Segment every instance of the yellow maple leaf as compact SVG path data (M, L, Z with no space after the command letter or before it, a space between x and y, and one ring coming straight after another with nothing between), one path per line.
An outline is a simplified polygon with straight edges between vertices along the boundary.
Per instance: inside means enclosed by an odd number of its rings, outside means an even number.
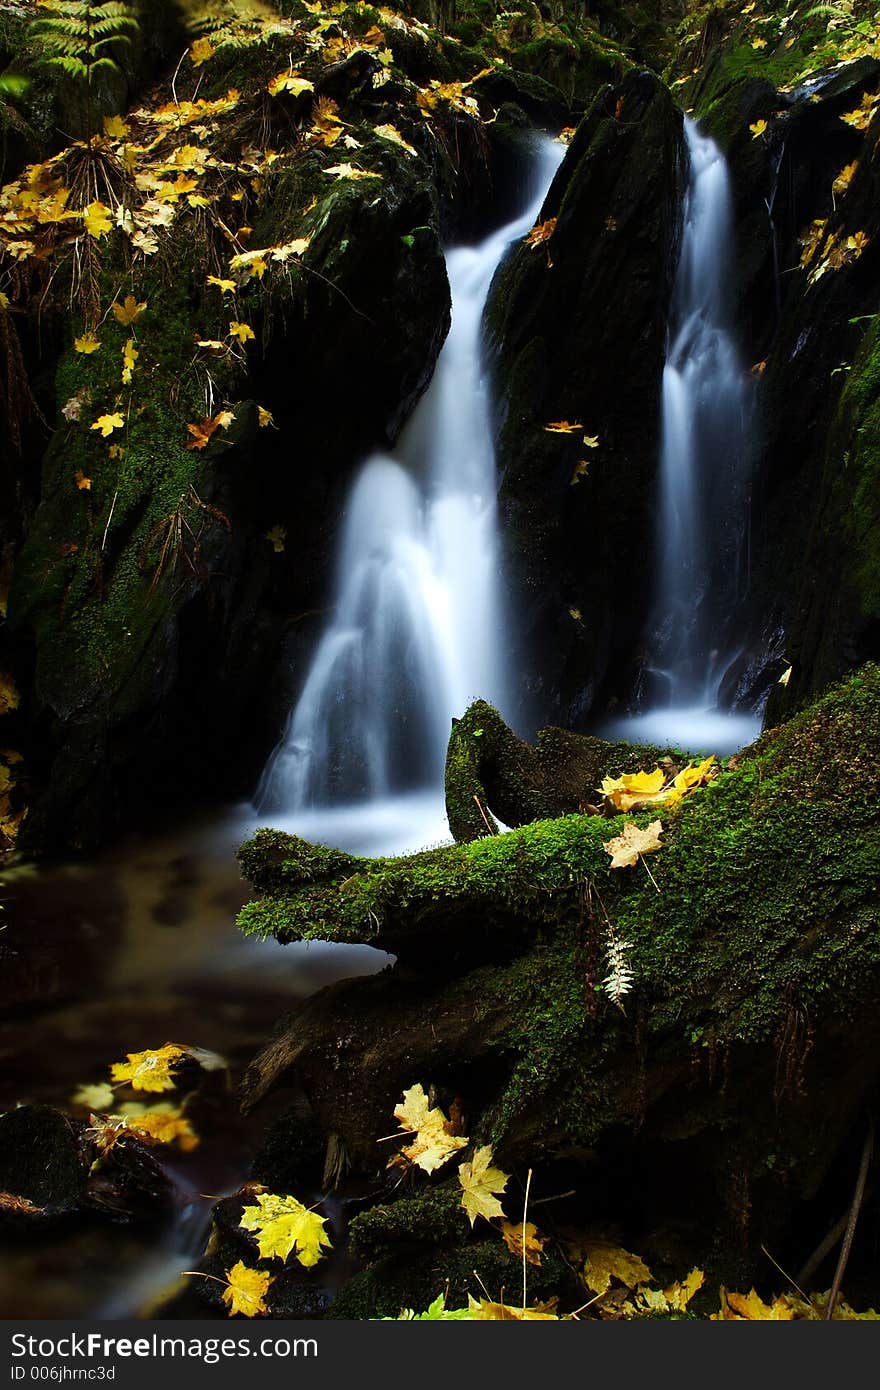
M715 756L711 755L699 764L690 764L674 777L673 786L677 791L684 792L693 787L702 785L711 780L714 773L713 766L715 762Z
M187 1118L178 1110L170 1106L154 1106L149 1108L135 1105L122 1106L118 1116L114 1115L112 1119L123 1119L128 1129L136 1136L154 1142L165 1144L176 1143L183 1152L189 1152L198 1147L200 1141Z
M356 180L366 178L376 178L381 177L379 174L353 166L349 163L342 163L327 167L323 172L334 175L338 179Z
M91 490L91 479L85 475L81 470L77 469L74 473L74 479L78 490Z
M760 138L768 128L768 121L762 118L749 126L750 131L753 139Z
M777 683L787 687L792 673L793 667L790 663L779 678Z
M557 224L557 218L551 218L533 226L525 238L525 242L534 249L548 241L553 234Z
M302 256L312 241L310 237L296 238L282 245L270 248L272 259L283 264L292 256Z
M237 283L235 280L225 279L211 275L207 277L207 283L218 286L223 293L230 292L234 292L237 288Z
M186 1048L167 1042L159 1049L126 1054L127 1061L113 1064L111 1068L111 1080L116 1081L127 1081L133 1089L151 1092L161 1092L173 1088L175 1084L171 1071L179 1066L187 1054Z
M497 1196L505 1188L509 1175L492 1166L492 1147L487 1145L477 1149L472 1160L461 1165L458 1171L458 1179L463 1191L462 1204L472 1227L479 1214L488 1220L505 1215Z
M137 321L147 307L147 301L138 302L130 292L121 305L114 301L111 306L112 311L118 323L123 326L128 326Z
M289 92L294 96L298 96L305 92L314 91L313 83L297 74L292 72L283 72L276 75L268 84L268 91L270 95L275 96L283 92Z
M841 196L846 192L859 165L859 161L855 160L843 168L834 180L832 188L835 195Z
M747 1296L726 1290L722 1285L720 1292L721 1307L718 1313L710 1315L710 1320L796 1320L796 1314L789 1300L781 1296L771 1304L765 1304L753 1287Z
M643 1261L637 1256L608 1242L596 1239L588 1239L580 1246L583 1257L583 1276L588 1288L600 1295L608 1291L613 1278L628 1288L633 1289L650 1282L653 1276Z
M199 424L187 423L187 429L192 437L186 446L187 450L201 451L206 447L212 436L219 427L226 429L234 417L232 412L224 411L213 417L205 417Z
M387 1166L406 1168L415 1164L429 1174L442 1166L456 1152L469 1142L466 1137L454 1134L452 1123L440 1107L432 1106L421 1084L417 1084L403 1092L403 1101L396 1106L394 1114L404 1133L414 1136L412 1140L390 1159Z
M96 1111L108 1113L112 1109L115 1099L113 1090L108 1083L98 1083L96 1084L85 1084L79 1087L72 1097L72 1103Z
M222 1295L223 1300L227 1305L230 1317L238 1313L247 1317L264 1316L268 1311L265 1298L272 1281L272 1275L248 1267L240 1260L235 1266L225 1272L227 1286Z
M661 821L655 820L648 827L641 829L632 821L626 823L621 834L604 843L603 847L611 857L610 869L630 867L636 864L640 856L663 848L659 838L663 828Z
M412 156L417 156L418 151L402 137L395 127L389 124L385 124L375 127L375 134L381 138L395 144Z
M192 63L193 67L199 67L213 56L215 52L215 48L211 43L209 38L203 36L194 41L189 50L189 56Z
M552 1310L555 1306L555 1300L530 1307L518 1307L485 1299L475 1300L469 1293L468 1300L468 1308L471 1320L558 1320L558 1314Z
M112 433L114 429L123 428L124 424L123 416L117 412L105 414L99 417L91 426L91 430L97 430L101 432L102 436L106 438Z
M854 252L856 257L862 254L870 242L870 237L865 232L860 230L847 237L845 245L847 250Z
M541 1262L541 1253L549 1238L540 1233L534 1223L528 1222L512 1223L505 1220L501 1224L501 1232L506 1245L513 1255L522 1261L524 1253L528 1263L539 1266Z
M92 332L87 332L82 335L74 339L74 350L87 355L96 352L100 347L100 342L96 335Z
M693 1268L683 1281L673 1283L664 1292L664 1296L670 1308L683 1312L692 1298L703 1285L705 1278L704 1272L697 1268Z
M255 338L254 330L247 324L236 321L230 321L228 336L237 338L242 344Z
M566 421L555 421L547 424L542 428L547 432L567 434L576 433L583 430L583 425L580 423L573 423Z
M599 789L617 810L626 812L656 798L661 793L665 780L664 772L659 767L650 773L640 771L634 774L624 774L617 778L605 777Z
M116 459L121 458L123 454L123 450L121 446L117 444L108 445L108 454L111 459Z
M267 409L258 405L258 426L261 428L274 424L273 414Z
M129 338L124 345L122 350L123 364L122 375L121 379L123 384L129 384L131 380L134 366L139 354L135 346L135 342L134 338Z
M85 227L89 234L96 239L105 236L111 229L114 222L109 208L99 201L94 201L85 208L82 215Z
M307 1208L293 1196L284 1196L271 1193L260 1193L256 1198L256 1204L243 1207L240 1227L256 1236L261 1258L278 1258L285 1261L294 1250L299 1263L308 1268L317 1264L331 1243L325 1231L325 1218Z
M125 139L130 133L130 128L122 117L118 115L104 116L102 120L104 134L111 139Z
M761 50L767 47L767 40L763 38L757 38L752 41L752 48L756 50Z
M284 551L287 531L285 527L281 525L274 525L265 535L265 539L269 541L276 553L280 553Z

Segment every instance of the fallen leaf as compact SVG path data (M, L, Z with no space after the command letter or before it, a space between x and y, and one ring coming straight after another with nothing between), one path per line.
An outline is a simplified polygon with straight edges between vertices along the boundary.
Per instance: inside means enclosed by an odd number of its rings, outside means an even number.
M72 1103L98 1112L109 1112L113 1108L115 1097L112 1087L107 1083L98 1083L96 1084L86 1084L79 1087L72 1097Z
M267 409L258 405L258 426L261 428L274 424L273 414Z
M273 97L283 92L288 92L296 96L308 91L314 91L314 86L310 81L293 72L283 72L278 74L269 82L267 90Z
M124 345L122 350L123 364L123 368L121 378L123 384L130 384L134 367L139 354L135 346L135 342L134 338L129 338Z
M91 490L91 479L84 475L80 469L74 471L74 479L78 490Z
M138 302L130 292L121 305L114 301L111 306L112 311L118 323L123 326L129 326L139 318L147 307L147 301Z
M469 1294L468 1314L471 1320L559 1320L558 1313L549 1310L555 1307L555 1300L542 1305L524 1308L483 1299L477 1301Z
M527 1262L539 1266L541 1262L541 1253L549 1238L539 1233L533 1222L513 1223L504 1220L501 1224L501 1233L506 1245L513 1255L522 1261L524 1249Z
M752 134L752 139L760 138L768 128L768 123L766 119L760 119L749 126L749 129Z
M748 1295L737 1294L722 1287L720 1291L721 1305L719 1312L710 1316L710 1320L794 1320L797 1315L788 1300L783 1297L777 1298L773 1304L765 1304L752 1287Z
M595 1293L601 1295L607 1292L613 1278L629 1289L651 1282L653 1276L648 1268L639 1257L606 1241L588 1239L582 1243L581 1250L584 1259L583 1274L586 1285Z
M161 1049L126 1054L127 1061L113 1064L111 1068L111 1079L115 1081L127 1081L133 1089L150 1092L161 1092L173 1088L176 1084L171 1074L185 1059L188 1051L183 1047L167 1042Z
M279 1258L285 1261L294 1250L300 1264L307 1268L316 1265L331 1243L325 1231L325 1218L307 1208L293 1196L283 1196L270 1193L260 1193L256 1199L256 1204L244 1207L240 1223L241 1228L255 1235L261 1258Z
M16 709L20 703L20 696L10 676L0 673L0 716Z
M627 822L621 834L604 843L603 847L611 857L610 869L634 866L641 855L656 851L663 847L659 838L663 828L660 820L655 820L647 828L641 829L632 821Z
M124 428L124 420L122 415L117 412L102 415L90 426L91 430L99 430L104 438L108 437L115 429Z
M463 1163L458 1170L458 1179L463 1191L462 1204L473 1227L476 1217L481 1215L488 1220L505 1215L496 1195L505 1189L509 1175L491 1166L492 1148L487 1145L476 1150L472 1161Z
M374 133L379 137L397 145L411 156L417 156L418 151L402 137L395 127L389 124L375 126Z
M334 175L338 179L343 179L356 180L366 178L378 178L382 176L371 171L355 167L348 163L342 163L332 166L328 166L323 172Z
M117 114L112 116L103 116L102 121L104 134L111 139L125 139L130 133L130 129L123 118Z
M525 242L534 249L548 241L553 234L557 224L557 218L552 218L535 225L530 231L525 238Z
M546 424L544 427L545 432L549 432L567 434L576 433L583 430L583 425L580 423L571 423L567 421L557 421Z
M189 50L189 54L193 67L199 67L213 56L216 50L208 37L203 36L194 41Z
M235 280L225 279L211 275L207 277L207 283L219 287L223 293L231 292L235 292L237 288L237 283Z
M783 686L787 686L789 682L793 668L790 664L781 675L777 682Z
M85 227L89 235L97 239L102 237L110 231L113 225L113 219L109 208L99 201L95 201L85 208L82 215Z
M242 344L255 338L254 330L247 324L235 321L230 321L229 326L229 337L237 337Z
M272 1275L248 1267L240 1260L235 1266L225 1272L227 1286L222 1295L223 1300L227 1305L230 1317L238 1313L247 1317L264 1316L268 1311L265 1298L272 1281Z
M265 539L270 542L277 553L283 552L285 548L286 532L286 528L280 525L276 525L265 534Z
M842 169L833 182L832 187L834 194L840 196L846 192L859 165L859 161L855 160Z
M413 1136L410 1142L391 1158L387 1166L408 1167L414 1165L431 1174L445 1164L453 1154L468 1144L467 1137L454 1134L452 1123L440 1107L432 1106L421 1084L417 1084L403 1092L403 1101L395 1107L394 1116L405 1133Z
M88 355L95 352L100 348L100 342L96 335L92 332L88 332L74 339L74 345L75 351Z

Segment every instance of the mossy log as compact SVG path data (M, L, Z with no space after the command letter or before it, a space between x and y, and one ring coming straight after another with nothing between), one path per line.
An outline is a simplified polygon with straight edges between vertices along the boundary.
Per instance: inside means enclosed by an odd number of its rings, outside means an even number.
M462 718L454 720L447 750L445 777L446 811L452 836L459 842L468 842L499 831L494 815L512 829L539 819L550 819L599 807L602 797L599 785L604 776L636 771L650 762L652 766L669 757L681 761L680 750L610 741L554 727L539 730L536 747L517 737L492 706L480 700L473 702Z
M402 859L365 861L345 875L295 888L276 876L274 895L245 907L242 924L280 936L405 943L417 965L420 920L433 940L430 969L397 968L325 989L288 1017L246 1074L242 1099L251 1106L276 1083L300 1086L336 1151L368 1172L384 1167L391 1114L403 1088L420 1081L448 1102L457 1097L471 1139L493 1144L502 1163L575 1163L603 1193L636 1183L642 1200L691 1220L698 1207L716 1227L725 1213L765 1234L819 1187L877 1090L880 1031L880 668L868 666L737 758L712 782L663 815L663 848L646 864L612 872L603 844L621 824L580 813ZM603 990L610 943L621 942L634 980L621 1010ZM264 831L244 851L247 863L271 840Z

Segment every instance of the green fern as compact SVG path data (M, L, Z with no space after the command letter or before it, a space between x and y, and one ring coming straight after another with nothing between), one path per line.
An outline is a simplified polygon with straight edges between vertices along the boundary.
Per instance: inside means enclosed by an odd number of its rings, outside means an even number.
M30 23L30 33L35 40L43 63L59 69L90 87L95 76L101 69L118 70L118 65L113 55L114 46L130 45L132 32L138 30L138 22L128 5L121 0L107 0L103 3L94 3L90 0L40 0L40 8L47 12Z

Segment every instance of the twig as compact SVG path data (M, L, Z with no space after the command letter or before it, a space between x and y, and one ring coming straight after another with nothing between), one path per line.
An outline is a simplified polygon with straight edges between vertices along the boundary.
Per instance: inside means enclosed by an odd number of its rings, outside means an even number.
M800 1286L782 1267L762 1243L761 1250L785 1278L797 1291L808 1304L810 1302L809 1297Z
M113 498L104 531L101 546L101 553L105 551L106 541L113 513L118 495L118 487L114 492Z
M829 1231L803 1266L798 1275L798 1281L802 1284L808 1283L824 1260L838 1243L846 1228L850 1212L846 1211Z
M640 853L639 858L647 872L649 877L657 892L660 893L661 891L655 879L651 870L644 857Z
M475 793L473 797L484 823L485 824L490 835L494 835L496 833L491 824L477 795Z
M526 1228L530 1186L533 1168L529 1168L527 1178L524 1201L522 1225L522 1258L523 1292L522 1310L525 1315L527 1303L527 1265L526 1242Z
M832 1319L851 1248L864 1194L873 1147L875 1124L873 1117L869 1124L861 1158L858 1176L844 1236L825 1315L825 1320Z

